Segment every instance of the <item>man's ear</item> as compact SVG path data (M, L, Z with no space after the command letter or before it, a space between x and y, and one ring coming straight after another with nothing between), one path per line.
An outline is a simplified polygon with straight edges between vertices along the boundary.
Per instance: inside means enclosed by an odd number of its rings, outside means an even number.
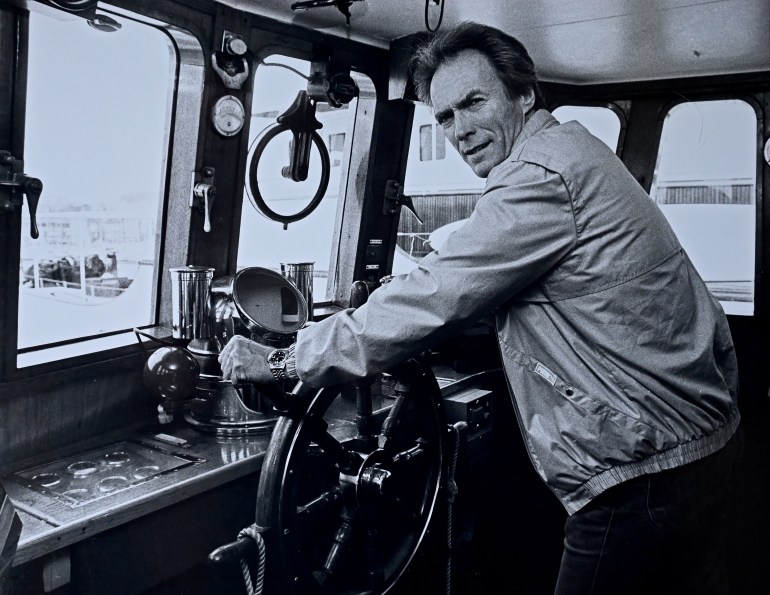
M522 101L522 105L525 114L528 114L533 107L535 103L535 93L533 88L530 86L527 92L521 96Z

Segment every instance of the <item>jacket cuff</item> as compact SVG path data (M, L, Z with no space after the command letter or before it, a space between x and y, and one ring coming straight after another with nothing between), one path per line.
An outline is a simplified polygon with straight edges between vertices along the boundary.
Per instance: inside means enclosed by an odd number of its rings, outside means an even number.
M287 355L285 367L285 374L287 379L294 380L298 380L299 378L296 371L296 364L295 345L297 344L293 344L287 348Z

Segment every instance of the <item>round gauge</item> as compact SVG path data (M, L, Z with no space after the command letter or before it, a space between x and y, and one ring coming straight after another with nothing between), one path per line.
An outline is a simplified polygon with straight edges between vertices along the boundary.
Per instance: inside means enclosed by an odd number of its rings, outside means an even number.
M245 110L243 105L239 99L232 95L227 95L220 98L215 104L212 109L211 115L213 124L217 132L224 136L232 136L241 131L245 122Z

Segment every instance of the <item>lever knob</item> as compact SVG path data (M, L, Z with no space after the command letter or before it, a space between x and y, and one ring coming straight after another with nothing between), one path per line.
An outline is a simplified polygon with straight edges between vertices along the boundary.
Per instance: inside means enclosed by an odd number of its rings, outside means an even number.
M363 305L368 300L369 294L369 290L367 285L364 281L358 280L353 283L351 290L350 307L357 308Z

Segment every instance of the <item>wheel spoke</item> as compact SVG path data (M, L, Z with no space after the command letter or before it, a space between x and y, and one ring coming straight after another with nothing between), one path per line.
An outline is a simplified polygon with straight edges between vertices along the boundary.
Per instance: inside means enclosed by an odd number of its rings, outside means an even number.
M335 532L334 538L326 557L323 568L320 572L314 573L317 581L323 586L337 569L351 539L353 532L353 524L356 514L347 507L344 507L340 513L340 522Z
M320 417L313 422L311 432L311 439L343 470L348 470L356 465L360 461L360 457L356 454L347 450L343 444L328 432L328 423Z
M301 522L309 518L331 513L334 509L338 507L341 501L343 493L339 487L336 487L323 493L314 499L303 505L297 506L297 518Z
M423 444L418 444L408 449L397 453L393 457L393 461L395 465L406 464L414 460L424 458L424 456L427 452L427 450Z
M378 439L378 447L382 449L386 449L390 440L394 435L401 422L402 416L407 409L408 399L408 393L403 393L398 395L387 416L383 423L381 433Z

